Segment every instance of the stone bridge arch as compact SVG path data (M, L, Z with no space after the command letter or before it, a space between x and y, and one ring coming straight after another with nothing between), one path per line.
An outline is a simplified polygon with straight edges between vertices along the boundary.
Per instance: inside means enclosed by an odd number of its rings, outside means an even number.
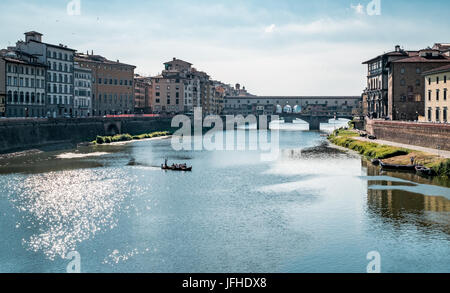
M110 136L112 136L123 133L122 132L122 126L120 121L109 121L111 122L106 122L104 123L105 135Z

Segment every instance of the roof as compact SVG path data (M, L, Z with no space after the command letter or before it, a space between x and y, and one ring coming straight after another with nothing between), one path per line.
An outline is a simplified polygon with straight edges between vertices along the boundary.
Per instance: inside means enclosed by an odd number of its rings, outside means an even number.
M446 72L450 72L450 64L437 68L424 72L423 75L429 75L439 73Z
M366 64L371 63L371 62L383 57L384 56L394 56L402 57L402 56L406 57L418 54L418 51L407 51L401 50L403 51L394 51L388 52L371 59L364 62L361 64Z
M92 55L80 54L76 54L75 57L75 61L78 62L87 62L100 64L117 65L126 66L136 68L136 66L115 61L108 60L108 59L100 55Z
M163 63L166 64L171 64L175 62L180 62L190 65L194 65L190 63L183 60L174 58L174 59L168 62Z
M42 36L44 35L40 33L35 31L31 31L29 32L25 32L25 35L38 35Z
M28 62L24 60L14 59L16 58L4 57L0 57L1 58L8 62L18 64L33 66L42 67L48 67L44 64L40 63L36 63Z
M59 45L55 45L43 42L40 42L36 40L29 40L29 42L34 42L46 45L47 46L60 49L67 50L71 51L76 52L77 50L66 47L61 46Z
M397 60L392 61L392 63L423 63L427 62L432 63L437 62L450 63L450 58L440 55L439 56L433 57L429 57L427 58L419 56L413 56L404 58Z

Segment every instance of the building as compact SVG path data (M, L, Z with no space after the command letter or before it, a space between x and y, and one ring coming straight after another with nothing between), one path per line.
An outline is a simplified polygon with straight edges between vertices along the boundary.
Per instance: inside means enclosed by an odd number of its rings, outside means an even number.
M172 59L174 60L164 63L165 69L161 74L152 78L152 96L151 101L153 113L162 114L174 114L193 111L194 101L194 96L198 97L199 81L197 74L191 63L175 58Z
M134 95L135 101L135 113L140 114L147 114L152 112L152 106L151 102L152 98L152 83L150 77L144 77L136 74L134 80L135 84L134 85L135 91Z
M403 58L388 62L389 69L388 90L388 117L393 120L417 121L420 116L425 116L425 84L423 81L422 73L445 65L450 63L450 58L446 56L439 51L428 48L420 51L416 54Z
M18 50L7 50L0 58L0 68L1 72L0 77L0 94L3 93L0 103L0 116L5 117L42 117L46 115L45 102L45 79L46 65L40 62L37 57Z
M394 51L388 52L364 62L368 67L367 82L367 86L362 95L362 104L363 114L372 118L380 118L396 120L408 120L413 121L417 120L424 115L425 103L424 93L425 89L422 73L429 70L442 66L450 62L450 58L447 54L449 48L448 44L435 44L432 48L416 51L409 51L403 50L400 46L396 46Z
M123 114L130 114L134 113L134 108L135 104L134 97L134 72L136 66L122 63L118 60L114 61L109 60L102 56L93 54L94 53L78 54L75 55L75 61L79 64L81 68L90 69L92 72L92 116L116 115Z
M39 62L47 65L46 82L46 92L47 98L45 101L46 112L47 116L58 117L64 117L73 116L74 94L74 79L73 75L74 65L74 55L76 50L71 49L64 45L54 45L42 42L42 34L33 31L25 33L25 41L19 41L16 45L17 50L30 54L37 57Z
M325 114L332 115L336 114L341 115L346 115L350 116L354 110L360 108L360 96L336 96L310 97L304 96L292 97L280 96L276 97L272 96L266 96L230 97L228 96L224 98L224 107L223 114L228 115L242 115L259 114L272 115L280 112L286 110L286 112L292 111L301 112L313 111L319 109Z
M363 104L364 114L373 118L386 118L388 111L388 91L389 69L388 64L395 60L412 56L418 53L415 51L403 51L400 46L396 46L394 51L383 54L362 63L368 66L367 77L367 86L363 93Z
M425 92L426 96L425 101L425 115L426 121L439 123L440 122L448 123L448 111L450 108L450 100L448 96L448 90L450 83L448 80L450 77L450 65L446 65L429 71L424 72L425 82Z
M6 70L5 65L7 64L3 61L0 61L0 117L5 117L6 115Z
M74 117L90 117L92 113L92 70L87 68L83 68L77 63L75 63L74 74L75 78L74 101Z

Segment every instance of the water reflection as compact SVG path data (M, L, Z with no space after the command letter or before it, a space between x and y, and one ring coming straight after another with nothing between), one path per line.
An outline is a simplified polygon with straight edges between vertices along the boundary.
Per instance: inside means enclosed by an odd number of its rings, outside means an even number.
M17 210L21 212L21 219L16 222L16 229L26 229L32 232L28 237L23 239L23 244L26 249L37 252L43 252L49 259L53 259L57 256L65 257L68 252L75 249L79 243L91 238L101 230L114 228L117 224L117 209L124 198L130 191L131 187L127 182L130 176L121 172L104 169L86 169L82 170L69 170L58 172L50 172L10 178L4 188L8 193L9 200Z
M399 227L412 224L422 229L427 232L425 228L428 228L428 232L436 229L450 235L450 192L448 188L423 184L432 182L432 180L420 177L410 173L401 173L391 172L383 174L380 169L369 164L363 163L366 166L369 177L367 177L368 181L367 201L369 212L373 217L380 217L395 226ZM415 181L409 181L412 177ZM392 175L396 177L387 176Z

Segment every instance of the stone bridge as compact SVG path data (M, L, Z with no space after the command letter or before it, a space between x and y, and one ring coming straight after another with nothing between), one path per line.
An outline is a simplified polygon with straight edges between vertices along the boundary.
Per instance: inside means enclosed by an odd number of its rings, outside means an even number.
M339 114L333 115L321 113L281 113L277 115L281 118L284 118L284 121L288 123L293 123L293 120L300 119L308 123L311 131L315 131L320 130L320 123L328 123L330 119L336 119L343 118L351 120L354 117L351 115Z

